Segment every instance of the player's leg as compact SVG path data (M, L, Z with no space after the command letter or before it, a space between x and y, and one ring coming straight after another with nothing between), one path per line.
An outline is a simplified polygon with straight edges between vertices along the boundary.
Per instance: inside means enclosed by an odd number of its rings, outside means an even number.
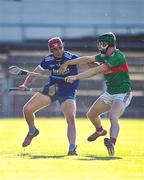
M109 113L109 118L111 123L110 132L110 136L116 139L118 135L119 131L119 119L122 115L124 112L126 108L130 103L132 97L131 93L123 93L125 94L121 94L115 95L113 103L111 107L111 109Z
M50 105L51 104L51 100L49 96L46 96L40 93L36 93L24 106L23 109L23 113L25 118L27 122L29 127L32 128L34 126L35 112L36 112L45 107Z
M24 147L28 146L31 142L32 138L38 135L39 133L38 129L35 126L35 121L34 123L35 117L35 112L39 111L41 109L50 105L51 104L51 100L49 96L44 95L40 93L37 93L24 105L23 110L23 114L28 125L29 129L29 131L22 145Z
M111 125L110 126L110 140L109 138L105 138L104 141L104 143L107 148L108 152L110 156L113 156L115 152L114 148L115 144L119 131L119 118L122 113L123 112L125 107L124 104L121 100L114 100L113 105L112 103L111 109L109 113L109 117Z
M100 114L101 116L101 114L110 110L110 106L103 101L103 96L99 98L95 101L95 102L91 107L87 113L88 120L89 118L90 120L94 126L96 130L95 131L94 133L87 138L88 141L92 141L96 140L99 136L103 136L107 134L107 131L103 129L101 122Z
M116 140L117 137L119 132L119 120L118 120L120 116L120 115L124 110L124 105L122 101L118 100L114 100L113 105L112 103L111 109L109 113L109 117L111 125L110 128L110 139L106 138L104 139L104 143L107 148L108 152L110 156L113 156L115 152L114 147Z
M65 100L65 101L61 103L61 108L64 115L66 119L68 125L67 128L67 135L69 143L69 150L68 155L77 155L76 150L76 104L74 99L69 99Z
M117 138L119 131L119 118L122 114L124 112L125 106L123 102L119 100L114 100L113 104L112 105L111 109L109 113L109 117L111 125L110 128L110 137L113 137L115 139Z
M125 94L121 94L115 95L113 103L111 107L111 109L109 113L109 117L111 125L110 128L110 139L106 138L104 141L104 142L108 149L108 151L110 155L114 155L114 146L116 142L119 132L120 127L119 126L119 119L120 117L123 113L126 108L129 104L131 100L131 94L128 95L127 93Z

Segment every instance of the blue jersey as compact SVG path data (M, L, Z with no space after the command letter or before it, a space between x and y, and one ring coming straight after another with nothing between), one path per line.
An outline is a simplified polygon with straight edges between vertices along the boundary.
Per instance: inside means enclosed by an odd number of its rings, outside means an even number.
M55 59L52 53L48 54L47 56L43 58L40 64L40 67L45 70L48 69L51 73L51 75L56 76L62 77L66 77L72 75L78 74L78 70L76 65L72 65L68 66L67 70L63 75L59 74L58 70L63 63L70 60L78 58L78 56L71 53L65 51L62 58L60 59ZM50 85L56 83L57 83L59 91L59 92L63 93L62 94L67 92L70 91L76 90L78 87L79 82L78 80L73 82L74 83L66 83L65 81L59 80L50 79L48 83Z

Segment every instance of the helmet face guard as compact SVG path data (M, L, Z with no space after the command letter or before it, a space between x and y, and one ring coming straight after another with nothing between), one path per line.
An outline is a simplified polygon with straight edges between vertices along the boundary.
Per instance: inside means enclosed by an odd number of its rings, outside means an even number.
M106 42L101 41L97 41L97 46L99 51L104 53L107 49L109 46L110 45Z
M117 45L116 44L116 38L114 34L110 32L108 33L106 33L98 37L97 44L98 50L103 53L107 53L106 52L108 48L108 47L113 46Z

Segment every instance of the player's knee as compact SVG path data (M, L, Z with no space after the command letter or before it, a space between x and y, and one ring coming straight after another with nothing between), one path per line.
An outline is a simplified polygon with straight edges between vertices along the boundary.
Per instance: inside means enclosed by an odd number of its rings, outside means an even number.
M24 105L23 110L24 115L25 114L29 114L31 111L30 107L26 105Z
M109 114L109 118L111 122L116 122L117 123L118 122L118 118L116 114L110 112Z
M95 118L97 116L94 114L90 112L92 111L88 111L86 114L87 118L91 120Z
M68 114L66 118L68 123L71 124L75 124L75 115L73 114L69 114L69 116Z

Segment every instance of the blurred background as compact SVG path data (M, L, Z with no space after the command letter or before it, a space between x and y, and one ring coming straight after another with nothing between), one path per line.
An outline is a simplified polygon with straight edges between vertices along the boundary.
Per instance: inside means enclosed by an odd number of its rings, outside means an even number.
M0 117L22 117L22 107L32 95L32 93L26 93L15 92L7 93L7 89L11 87L17 87L24 81L24 77L13 76L8 73L8 67L12 65L16 65L29 70L33 70L40 62L42 57L48 53L47 44L48 39L54 36L60 36L64 42L66 50L73 52L81 56L84 55L93 55L97 53L96 42L96 37L101 34L110 31L116 34L117 38L117 47L125 53L129 65L130 77L132 81L133 97L131 104L126 110L123 117L128 118L144 118L144 21L144 0L60 0L0 0ZM103 78L103 76L98 76L80 82L80 85L77 98L77 117L85 117L86 112L96 99L105 89ZM36 116L51 117L49 116L57 117L62 116L59 105L56 101L53 105L38 112ZM35 83L31 86L36 87L40 87L47 81L43 79L37 79Z

